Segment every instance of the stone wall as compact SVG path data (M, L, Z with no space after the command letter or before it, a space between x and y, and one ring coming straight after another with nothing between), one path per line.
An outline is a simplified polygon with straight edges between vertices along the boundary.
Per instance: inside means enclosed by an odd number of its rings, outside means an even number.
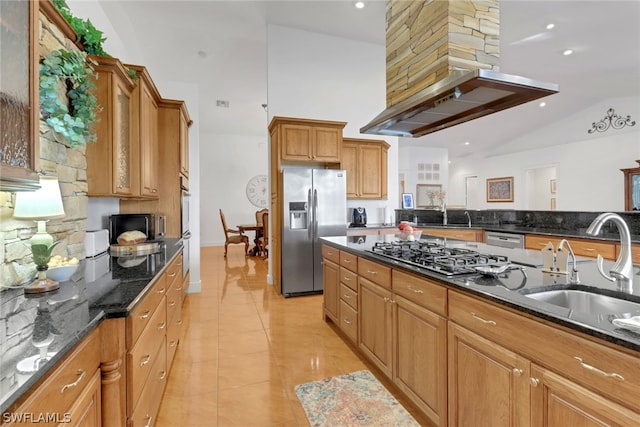
M499 0L424 0L418 1L396 0L388 0L386 12L386 56L387 108L394 105L442 79L455 70L487 69L498 71L499 49Z
M76 257L80 259L85 257L84 241L87 219L87 192L85 147L72 150L64 138L54 133L42 119L40 125L40 169L58 177L66 215L64 218L50 220L47 225L47 231L60 241L54 250L54 255ZM27 283L35 277L35 268L30 250L25 244L36 231L35 221L18 221L12 217L15 197L14 193L0 192L0 289ZM41 13L39 21L39 53L41 57L57 49L79 49Z

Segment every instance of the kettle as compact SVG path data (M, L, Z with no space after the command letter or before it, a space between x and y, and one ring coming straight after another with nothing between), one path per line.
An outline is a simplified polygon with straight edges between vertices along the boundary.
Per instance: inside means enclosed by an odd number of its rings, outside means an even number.
M361 207L358 207L353 209L352 216L352 221L350 226L353 227L366 227L367 217L365 208Z

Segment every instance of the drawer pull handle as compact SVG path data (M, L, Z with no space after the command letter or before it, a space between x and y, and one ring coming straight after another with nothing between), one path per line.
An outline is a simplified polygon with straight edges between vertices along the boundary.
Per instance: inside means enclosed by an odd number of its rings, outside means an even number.
M162 321L164 322L159 323L157 329L160 330L164 329L166 325L166 322Z
M61 389L61 393L64 393L67 389L72 388L78 386L84 377L86 372L81 369L78 369L77 373L78 377L75 381L69 384L64 385Z
M183 321L181 320L179 320L175 323L178 325L182 325Z
M367 269L367 273L374 275L378 274L376 271L368 270Z
M590 252L594 252L597 250L593 248L584 247L586 248L582 248L586 251Z
M147 421L144 426L145 427L150 427L151 425L152 417L150 415L146 415L145 420Z
M175 347L177 343L175 340L171 340L173 341L170 341L169 345L171 346L169 347Z
M168 276L172 278L176 276L177 273L173 272L175 273L169 273Z
M514 375L518 377L522 375L523 374L523 370L518 368L513 368L512 372L513 372Z
M183 289L181 285L180 287L178 287L177 286L176 291L181 291Z
M166 370L162 370L160 373L159 378L160 381L163 381L166 377Z
M496 322L492 320L486 320L478 316L474 313L472 312L471 314L473 318L482 322L482 323L489 324L495 326L496 324Z
M139 364L140 366L141 367L149 363L151 356L150 354L146 354L141 360Z
M409 287L407 288L415 293L419 294L423 294L424 293L423 290L419 289L416 289L411 286L407 286Z
M347 320L349 319L344 319L344 323L348 324L349 325L353 324L350 322L352 321Z
M351 262L349 259L344 259L344 262L347 264Z
M176 305L176 301L171 301L169 304L170 307L172 307Z
M537 387L539 385L540 381L539 379L535 378L531 377L533 378L530 378L530 383L533 387Z
M344 281L350 281L351 279L349 277L345 276L343 278Z
M608 373L600 369L588 364L584 362L582 358L578 357L574 357L574 359L580 363L582 367L590 371L597 373L606 377L609 377L614 378L620 381L624 381L625 379L624 377L616 373Z
M165 292L165 288L164 287L159 289L158 289L157 293L159 294L163 294Z
M142 315L139 316L140 319L145 319L149 317L150 315L150 309L149 311L148 309L144 311Z

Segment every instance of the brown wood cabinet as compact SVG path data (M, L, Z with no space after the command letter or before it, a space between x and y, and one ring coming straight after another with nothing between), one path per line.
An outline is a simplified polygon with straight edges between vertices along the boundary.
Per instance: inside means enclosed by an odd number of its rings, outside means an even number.
M388 150L390 146L386 141L382 140L356 139L354 138L343 138L342 157L341 168L347 170L347 199L387 199L388 163Z
M358 346L362 353L388 377L392 379L393 361L392 354L393 350L392 303L392 295L390 290L360 276L358 290L359 323Z
M133 173L138 171L138 165L134 165L134 140L137 144L137 137L134 133L133 117L133 92L135 85L129 76L127 70L118 59L109 57L102 57L91 55L90 59L96 62L93 66L97 76L95 80L97 102L103 108L97 115L97 121L94 126L97 136L97 141L86 146L88 195L102 197L130 197L134 195L134 182Z
M50 425L54 423L39 421L34 418L28 419L23 416L41 417L49 414L56 415L55 424L72 425L81 425L89 427L97 427L101 426L100 371L100 329L95 329L82 341L60 362L53 368L41 385L22 402L5 413L23 417L11 419L3 425L10 426L32 425L36 424ZM3 416L3 422L8 420Z
M613 242L608 242L589 239L569 238L566 239L570 244L576 256L595 257L600 253L605 259L612 260L616 260L616 244ZM562 239L564 238L544 235L527 234L525 237L525 249L541 250L550 241L556 249Z
M145 67L127 64L126 67L136 72L138 79L132 94L133 133L135 138L133 163L138 166L133 176L133 196L156 199L160 196L158 180L158 159L159 155L158 132L158 103L160 99L160 95L152 79Z
M271 272L274 288L281 293L281 247L280 236L284 221L282 203L283 185L282 166L295 165L321 166L339 168L343 143L342 132L346 122L341 122L274 116L268 127L270 135L270 162L269 171L271 186L269 255L271 262Z
M181 111L180 120L180 137L179 141L180 153L180 172L183 177L188 179L189 175L189 141L188 130L192 123L186 110Z
M461 240L467 241L480 242L484 242L484 231L482 230L467 229L455 228L422 228L423 235L430 235Z
M39 77L38 70L39 26L38 21L39 1L15 1L3 3L3 11L13 22L2 26L2 38L0 38L0 49L3 53L3 59L11 59L11 71L6 75L11 75L10 79L1 79L0 84L0 150L0 191L23 191L39 189L39 180L37 172L40 158L39 149ZM22 21L27 25L18 25Z

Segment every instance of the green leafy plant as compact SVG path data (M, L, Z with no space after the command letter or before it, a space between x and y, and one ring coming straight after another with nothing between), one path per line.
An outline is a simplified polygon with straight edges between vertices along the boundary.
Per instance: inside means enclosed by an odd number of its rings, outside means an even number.
M52 52L42 59L39 72L40 76L39 90L40 108L42 114L47 123L58 133L64 136L73 148L83 145L96 140L96 136L92 126L96 121L97 100L93 92L95 88L92 78L93 70L87 62L87 56L85 52L61 49ZM60 96L59 91L61 83L64 87L68 101Z
M103 32L97 29L90 21L75 17L72 13L65 0L53 0L53 4L60 13L71 26L78 35L78 40L83 46L85 51L90 54L101 56L110 57L111 55L104 51L102 46L106 39L103 35Z

